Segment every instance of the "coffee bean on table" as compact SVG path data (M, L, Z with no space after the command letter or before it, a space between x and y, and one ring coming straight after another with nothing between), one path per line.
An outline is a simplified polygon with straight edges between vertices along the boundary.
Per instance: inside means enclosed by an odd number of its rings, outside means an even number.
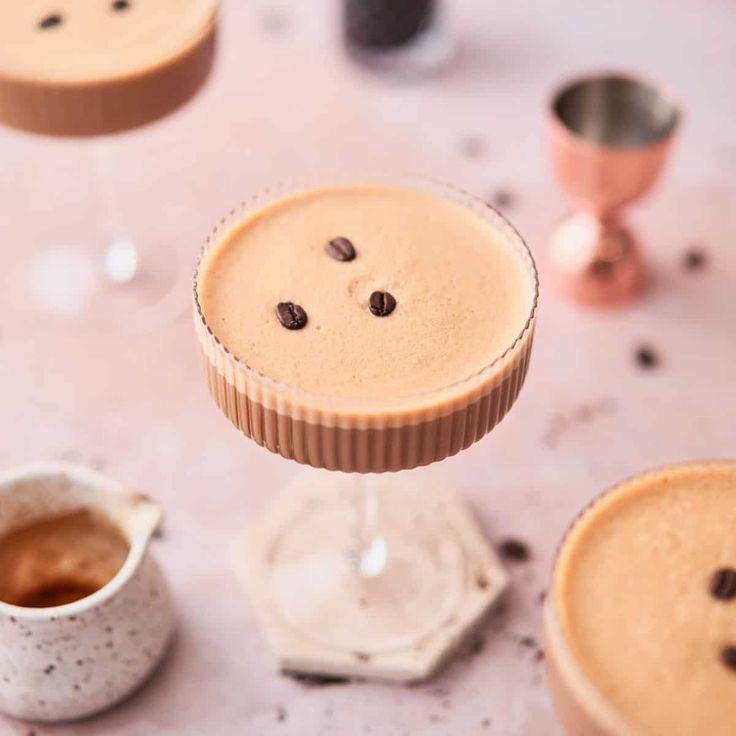
M371 295L369 301L369 308L372 314L379 317L384 317L390 315L394 310L397 304L395 298L389 292L379 291L374 291Z
M477 159L482 155L485 149L485 143L482 137L478 135L471 134L461 138L459 146L462 155L469 159Z
M348 262L353 260L356 256L356 252L354 246L350 240L344 237L337 237L329 241L325 249L328 255L335 260L343 262Z
M643 369L648 370L656 368L659 363L659 358L654 349L647 345L643 345L638 348L636 352L636 359L639 366Z
M692 271L701 270L706 264L707 259L704 251L696 247L692 247L684 256L683 262L686 269Z
M730 669L736 670L736 646L730 645L726 645L721 650L720 657L723 664Z
M509 208L513 206L515 202L515 196L509 189L501 188L494 192L491 197L491 204L496 207L503 209Z
M531 553L527 544L519 539L510 538L501 542L498 547L498 551L503 559L514 562L522 562L526 561L530 558Z
M307 323L308 319L306 311L299 305L292 302L280 302L276 307L276 313L279 320L284 327L290 330L298 330L303 328Z
M721 600L729 600L736 597L736 570L729 567L724 567L715 571L711 577L709 588L711 595L715 598Z

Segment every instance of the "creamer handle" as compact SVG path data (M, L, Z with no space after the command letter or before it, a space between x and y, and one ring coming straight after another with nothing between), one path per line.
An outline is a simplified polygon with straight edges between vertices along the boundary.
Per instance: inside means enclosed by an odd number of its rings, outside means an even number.
M126 493L132 514L133 522L138 529L144 533L150 538L159 527L163 518L163 510L151 497L144 493L136 491Z

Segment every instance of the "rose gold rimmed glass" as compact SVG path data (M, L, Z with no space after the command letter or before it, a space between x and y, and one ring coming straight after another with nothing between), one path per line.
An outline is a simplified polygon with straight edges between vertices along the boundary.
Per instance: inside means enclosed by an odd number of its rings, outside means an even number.
M316 491L306 494L304 502L275 514L260 536L265 549L270 615L277 616L308 642L339 652L358 652L363 659L414 647L454 619L469 581L478 575L451 512L446 513L446 502L412 476L375 474L405 470L442 460L484 437L503 417L517 398L527 371L537 310L537 277L533 259L521 237L500 214L470 194L434 180L411 176L360 173L303 178L265 190L229 212L212 232L201 255L194 282L195 329L211 394L222 411L244 434L271 451L298 462L335 472L315 477ZM198 295L200 275L212 252L246 216L289 195L316 188L352 184L370 184L419 190L460 204L475 212L515 255L528 279L529 312L516 337L492 362L471 375L430 392L379 401L309 393L259 373L221 344L201 312Z
M558 180L578 211L561 221L552 235L550 256L554 279L563 293L581 303L603 306L626 302L641 293L646 281L646 274L637 240L622 218L622 208L647 194L657 180L669 153L681 115L679 105L664 90L638 77L622 74L596 74L572 80L555 92L549 105L548 127L553 167Z

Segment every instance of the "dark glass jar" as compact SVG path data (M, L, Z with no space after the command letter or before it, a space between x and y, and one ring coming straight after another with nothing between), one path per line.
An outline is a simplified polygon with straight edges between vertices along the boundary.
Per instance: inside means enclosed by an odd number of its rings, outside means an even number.
M365 66L399 76L412 76L431 71L445 61L449 54L450 46L442 24L440 0L343 0L343 24L344 40L350 56Z

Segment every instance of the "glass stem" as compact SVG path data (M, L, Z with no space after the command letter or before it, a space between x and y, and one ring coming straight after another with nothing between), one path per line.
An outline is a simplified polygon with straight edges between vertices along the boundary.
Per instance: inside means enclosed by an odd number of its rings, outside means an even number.
M104 141L94 140L92 144L93 183L99 203L99 209L107 241L102 252L102 265L105 279L111 283L125 284L132 280L139 270L139 254L136 244L130 239L122 236L123 228L123 219L117 194L111 178L114 165L110 152Z
M383 572L386 566L388 555L387 543L380 533L379 508L379 501L375 476L368 474L362 474L356 473L353 480L353 516L354 520L353 547L350 556L358 575L364 578L375 578Z
M98 212L108 236L117 235L121 220L119 208L111 180L111 173L112 163L109 150L104 140L94 139L89 146L91 162L92 183L99 206Z

